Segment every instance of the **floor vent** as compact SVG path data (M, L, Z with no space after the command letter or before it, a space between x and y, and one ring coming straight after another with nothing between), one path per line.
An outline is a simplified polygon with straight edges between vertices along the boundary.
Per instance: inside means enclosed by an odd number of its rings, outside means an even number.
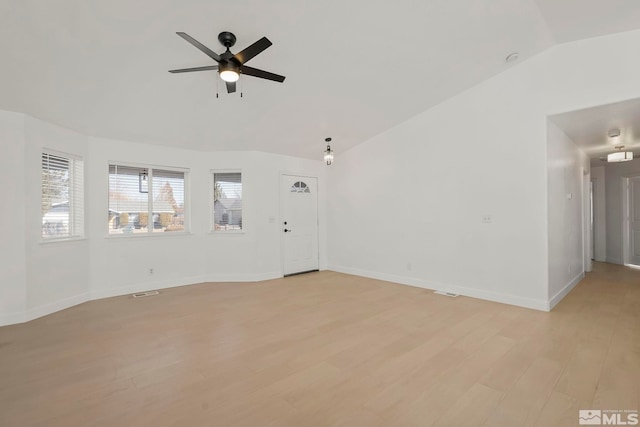
M136 293L132 294L132 297L135 298L139 298L157 295L159 295L159 291L157 291L153 290L155 291L151 291Z
M440 291L434 291L435 295L436 294L442 295L450 297L455 297L453 298L460 296L457 294L448 292Z

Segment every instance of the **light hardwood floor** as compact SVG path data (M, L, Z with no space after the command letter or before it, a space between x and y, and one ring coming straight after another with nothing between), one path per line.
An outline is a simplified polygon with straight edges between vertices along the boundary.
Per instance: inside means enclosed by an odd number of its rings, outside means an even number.
M137 299L118 297L86 303L28 323L0 328L0 426L363 426L577 426L579 409L640 409L640 271L606 264L598 265L550 314L463 297L449 298L421 289L331 272L321 272L265 282L234 284L202 284L164 290L160 296Z

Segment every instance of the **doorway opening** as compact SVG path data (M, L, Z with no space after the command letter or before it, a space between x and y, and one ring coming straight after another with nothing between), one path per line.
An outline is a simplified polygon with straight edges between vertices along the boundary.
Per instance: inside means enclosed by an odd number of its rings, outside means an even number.
M640 268L640 175L633 175L635 176L624 177L622 185L623 189L623 204L622 209L623 221L623 244L624 252L623 257L625 265L633 267Z

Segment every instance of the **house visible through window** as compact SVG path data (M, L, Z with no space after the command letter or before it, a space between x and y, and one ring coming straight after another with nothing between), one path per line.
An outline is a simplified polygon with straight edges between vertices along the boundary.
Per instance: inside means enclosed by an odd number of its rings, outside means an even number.
M185 171L158 169L160 168L117 165L109 165L109 207L108 224L109 234L130 234L157 233L175 231L185 231L185 215L186 211L185 200L185 178L187 174Z
M47 240L59 238L82 237L84 233L84 182L83 178L84 170L83 162L81 158L65 154L59 154L51 152L42 152L41 191L42 238Z
M242 201L242 191L241 172L213 172L213 220L212 220L214 231L237 230L242 230L243 226L242 213L243 202Z

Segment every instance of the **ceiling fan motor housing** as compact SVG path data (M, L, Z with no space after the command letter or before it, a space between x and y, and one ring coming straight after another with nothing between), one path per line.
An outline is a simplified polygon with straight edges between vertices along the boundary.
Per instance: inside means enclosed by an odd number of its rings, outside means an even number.
M232 33L227 31L223 31L218 35L218 39L220 43L228 49L236 44L236 36Z

